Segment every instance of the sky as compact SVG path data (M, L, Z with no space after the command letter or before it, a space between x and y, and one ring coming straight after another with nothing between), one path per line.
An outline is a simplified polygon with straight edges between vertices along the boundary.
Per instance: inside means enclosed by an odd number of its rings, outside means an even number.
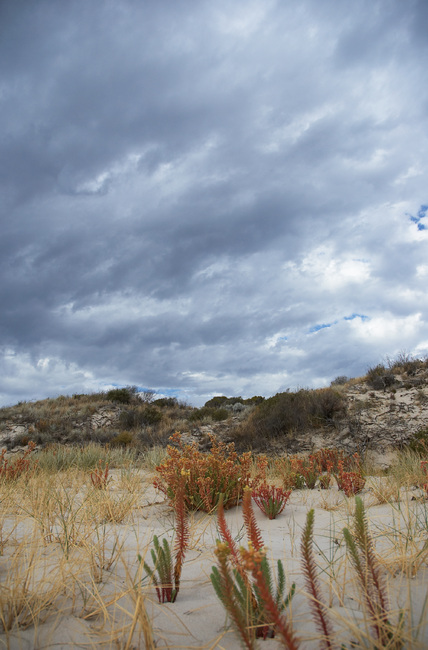
M269 396L285 389L327 387L336 376L363 376L368 368L401 352L422 357L428 354L428 3L424 0L298 0L68 0L3 0L0 4L0 405L134 384L199 406L214 395Z

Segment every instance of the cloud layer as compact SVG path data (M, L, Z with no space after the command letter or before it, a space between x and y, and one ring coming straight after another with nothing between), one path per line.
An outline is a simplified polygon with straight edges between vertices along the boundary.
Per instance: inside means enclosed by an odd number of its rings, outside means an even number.
M202 403L213 394L268 395L289 387L327 385L337 374L359 375L384 355L404 350L417 354L428 353L428 218L427 211L428 89L426 73L428 11L423 0L344 3L303 0L299 3L259 0L232 3L184 0L104 2L78 0L60 5L53 0L19 4L11 0L1 4L0 78L2 231L0 241L0 404L58 394L100 389L115 384L136 384Z

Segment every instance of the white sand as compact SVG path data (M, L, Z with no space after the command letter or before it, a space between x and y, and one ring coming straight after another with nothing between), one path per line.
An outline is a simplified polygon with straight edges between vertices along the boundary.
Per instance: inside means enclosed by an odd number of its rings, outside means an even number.
M54 648L60 650L75 648L144 648L144 634L137 623L131 641L130 632L135 609L135 599L130 596L131 584L138 569L137 553L145 555L154 534L171 540L173 535L173 518L171 510L161 496L149 485L133 511L132 521L107 525L107 548L112 548L116 535L122 544L120 557L110 570L104 571L102 581L97 584L91 578L87 547L72 546L68 560L57 540L38 547L37 570L32 573L33 589L38 594L47 587L50 578L63 588L53 604L45 609L46 621L43 616L25 628L14 626L8 634L0 634L0 642L4 648ZM287 576L287 587L296 582L296 595L288 612L303 648L319 647L316 630L311 619L300 562L300 538L308 509L315 507L315 555L326 601L329 605L338 644L356 639L358 634L370 634L370 625L366 620L350 564L345 559L342 528L350 525L353 503L335 489L294 492L283 513L275 520L269 521L254 504L255 513L271 559L283 561ZM154 587L146 583L141 591L153 631L154 647L181 648L224 648L228 650L239 648L240 644L212 587L209 576L215 560L213 552L218 535L215 516L195 513L190 516L191 544L183 567L181 589L175 604L158 604ZM427 567L420 552L427 534L428 505L421 500L411 500L412 494L403 492L401 504L374 505L375 499L369 488L362 495L367 509L372 534L382 562L390 593L391 620L396 621L398 607L406 610L405 632L410 636L409 627L418 625L428 590ZM6 601L14 554L25 536L29 539L37 530L31 517L9 518L3 523L4 535L10 534L0 561L1 598ZM235 537L246 545L241 508L235 508L226 512L227 521ZM415 541L407 546L407 558L414 552L416 571L413 578L401 549L405 547L409 521L413 521L412 532ZM428 648L428 610L418 636L408 647ZM259 648L280 648L279 640L258 641ZM325 510L326 502L337 510ZM423 558L428 561L428 551Z

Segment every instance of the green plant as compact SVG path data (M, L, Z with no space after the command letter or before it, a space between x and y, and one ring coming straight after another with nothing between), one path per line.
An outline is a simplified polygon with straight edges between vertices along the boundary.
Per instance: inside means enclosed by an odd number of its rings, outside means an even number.
M189 416L189 421L194 422L200 421L208 418L214 421L220 421L224 420L228 418L230 414L228 410L224 408L213 408L205 406L199 409L195 409Z
M325 604L322 596L313 550L314 512L312 508L307 515L305 527L303 532L301 544L302 566L305 578L307 589L310 596L310 605L313 618L321 635L321 647L329 650L334 647L333 641L333 629L328 614L328 608Z
M416 453L424 455L428 455L428 426L416 432L411 440L408 445L408 448Z
M330 487L331 481L331 474L329 471L328 473L320 475L319 480L319 487L322 489L327 489Z
M189 530L186 505L185 502L185 477L183 473L175 498L175 513L176 517L175 528L174 558L170 546L168 539L164 538L161 543L155 534L153 540L154 546L151 550L151 555L153 563L153 568L148 565L139 554L138 559L143 565L147 575L152 581L155 586L159 602L162 603L169 602L174 603L179 593L182 568L185 555L189 542Z
M342 530L350 559L356 573L357 578L373 627L377 641L379 647L385 647L397 650L402 649L401 631L403 623L403 617L400 612L398 624L395 628L390 620L390 616L387 592L381 570L375 555L373 542L369 532L366 514L362 500L357 496L355 500L356 508L355 507L353 534L346 527Z
M108 391L105 398L109 401L116 402L123 404L129 404L133 395L129 388L116 388Z
M263 401L256 406L249 418L236 433L237 437L242 439L246 437L257 442L260 446L262 441L294 434L315 427L329 426L346 414L346 398L341 392L332 388L314 390L300 390L296 392L283 392Z
M272 571L268 562L260 530L257 525L251 503L251 489L245 489L243 501L243 515L248 541L248 549L238 548L226 523L222 499L220 499L218 510L218 526L222 541L218 541L216 550L217 566L212 566L211 581L219 599L231 617L246 648L254 648L255 638L273 638L277 631L291 642L290 648L298 648L293 630L282 614L294 595L295 587L294 583L285 597L285 576L283 566L279 559L277 563L277 574L276 587L274 591Z
M283 490L282 488L264 483L252 491L252 496L256 504L269 519L274 519L283 511L292 491L293 490Z
M341 376L337 376L334 380L332 380L330 385L332 386L336 386L345 385L349 380L349 378L348 377L344 375L339 375Z
M113 447L125 447L129 445L134 441L134 437L132 433L128 431L122 431L112 438L109 444Z
M167 459L155 469L160 476L154 482L154 486L166 495L169 499L173 500L178 486L185 475L185 498L186 506L190 509L211 512L217 505L221 494L223 494L223 507L228 508L238 505L243 495L243 488L247 486L256 487L259 481L263 478L266 464L264 460L259 463L256 475L252 477L252 456L250 451L239 456L235 451L233 443L227 444L218 441L214 436L210 436L211 446L210 453L203 453L198 450L195 444L187 445L182 443L180 434L176 433L170 440L178 446L167 446Z

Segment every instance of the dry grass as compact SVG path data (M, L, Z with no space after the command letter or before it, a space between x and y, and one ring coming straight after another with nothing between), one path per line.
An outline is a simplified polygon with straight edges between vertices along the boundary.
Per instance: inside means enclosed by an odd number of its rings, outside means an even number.
M237 641L232 632L221 632L225 617L208 580L218 528L215 517L197 512L190 516L191 544L184 564L179 601L171 606L158 606L153 586L144 579L137 556L145 557L156 533L173 540L174 519L170 508L150 485L154 467L162 458L163 451L154 449L134 465L123 454L121 466L112 470L106 490L95 490L90 480L91 462L71 463L59 472L49 463L29 478L23 477L11 483L0 481L0 647L10 648L33 647L39 649L61 641L67 649L79 645L98 648L177 647L236 648ZM309 507L315 507L315 556L322 587L332 618L338 645L354 643L361 647L376 648L363 601L359 596L344 544L342 528L351 525L356 503L333 487L327 490L295 490L283 513L270 524L259 511L258 518L273 559L282 559L287 568L287 581L297 580L297 593L291 609L291 619L302 639L302 648L319 647L301 575L299 545L304 518ZM390 593L394 643L389 647L398 648L399 639L408 648L426 648L428 644L426 582L428 571L428 503L413 486L419 475L420 458L404 453L387 475L371 478L362 494L367 510L377 558ZM238 507L227 512L232 533L238 542L242 533L242 516ZM268 479L274 483L277 479L273 467L268 467ZM277 641L268 641L269 647L279 647Z

